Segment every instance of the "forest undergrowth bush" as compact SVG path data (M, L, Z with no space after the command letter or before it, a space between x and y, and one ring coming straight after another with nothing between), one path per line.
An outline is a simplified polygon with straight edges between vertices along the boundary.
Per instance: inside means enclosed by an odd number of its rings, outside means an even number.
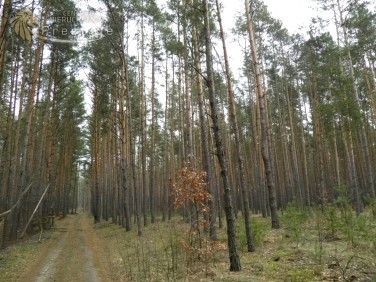
M357 219L354 211L351 205L350 201L346 196L340 195L335 201L335 202L339 207L340 214L339 219L339 228L341 232L345 235L347 240L353 245L355 244L356 228Z
M376 198L374 198L368 195L368 196L365 197L365 201L374 219L376 219Z
M321 207L315 207L317 208L312 208L311 213L312 215L315 232L314 249L313 254L315 261L317 265L322 266L323 262L323 257L325 253L325 250L323 245L325 237L326 237L325 232L325 226L327 222L330 222L329 226L333 227L334 225L331 215L332 215L332 213L329 209L329 221L326 221L326 214ZM330 228L331 232L335 232L335 229L331 229Z
M281 239L282 248L279 253L275 253L274 257L280 260L284 260L314 262L316 271L315 277L320 276L325 278L332 277L337 277L346 281L352 277L354 278L367 277L367 279L376 279L376 270L373 262L375 258L376 250L376 242L375 238L376 224L372 204L367 204L365 210L358 216L350 200L346 194L341 193L337 193L337 198L331 203L326 202L321 206L312 207L307 210L294 201L288 204L281 218L284 225L285 234L299 251L291 252L291 246L282 243L286 238ZM298 272L292 268L289 272L289 279L295 280ZM294 281L309 281L298 279ZM286 256L280 256L281 253Z
M197 171L193 166L188 163L182 168L178 174L177 181L173 186L174 205L175 209L184 209L190 220L189 224L185 226L187 229L180 243L186 255L186 268L187 272L191 271L196 263L198 263L205 266L205 272L208 273L209 264L215 260L216 251L225 248L219 241L210 240L208 232L209 228L210 207L209 203L213 198L207 189L208 183L205 181L206 177L206 173L202 171Z
M291 201L287 206L284 212L282 217L282 221L286 229L286 236L290 238L295 243L297 248L299 248L299 244L303 241L304 237L303 236L304 232L302 232L304 227L304 223L305 223L308 217L308 212L302 208L300 203L297 201Z
M269 222L264 219L254 216L256 217L251 217L251 229L253 241L256 248L262 245L264 241L268 231L269 229L270 231ZM247 250L247 241L244 223L242 220L238 220L236 228L237 228L237 241L241 250Z

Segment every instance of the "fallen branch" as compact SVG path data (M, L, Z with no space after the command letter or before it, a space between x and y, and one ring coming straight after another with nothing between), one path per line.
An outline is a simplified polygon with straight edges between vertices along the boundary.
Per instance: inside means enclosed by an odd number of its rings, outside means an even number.
M30 183L27 187L22 193L17 201L17 202L11 207L12 208L0 214L0 218L12 212L18 205L23 196L26 194L31 187L32 185L32 183Z
M23 231L20 237L22 239L25 233L33 218L41 203L47 191L50 186L50 184L48 184L39 201L32 214Z

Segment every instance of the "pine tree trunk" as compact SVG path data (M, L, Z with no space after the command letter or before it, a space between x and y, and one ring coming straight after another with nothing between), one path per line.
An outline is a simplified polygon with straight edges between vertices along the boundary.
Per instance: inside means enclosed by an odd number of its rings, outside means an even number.
M94 89L94 99L93 103L94 107L93 116L94 121L93 122L93 132L92 141L93 145L92 146L92 150L91 163L93 168L92 175L92 192L91 207L92 213L94 217L94 223L100 223L100 208L99 204L100 200L99 191L99 143L100 139L99 132L99 123L98 119L99 111L98 93L97 89Z
M243 215L244 219L247 242L248 252L254 252L255 250L251 230L250 220L249 197L248 193L250 189L247 189L246 185L244 167L243 155L242 146L240 140L240 135L239 128L236 115L235 103L232 83L231 78L231 73L229 64L227 51L223 28L219 2L220 1L216 0L217 14L220 30L220 35L223 47L224 58L227 88L228 100L229 101L230 119L232 130L235 137L235 142L239 172L239 178L240 188L242 193L243 209Z
M6 211L12 206L11 197L12 192L10 188L10 182L12 162L12 148L13 138L12 127L14 123L14 114L12 105L15 103L16 99L17 92L15 87L18 83L19 59L20 54L20 50L18 47L16 57L17 59L15 64L13 67L13 72L12 76L8 109L6 127L3 138L3 145L1 158L0 163L0 175L2 175L1 184L1 205L2 211ZM4 223L3 224L1 243L0 249L5 248L8 235L9 228L9 218L6 214L3 219Z
M193 147L193 126L192 117L191 100L191 96L189 84L189 75L190 77L189 70L188 51L187 24L188 20L186 12L183 16L183 29L184 55L183 53L184 59L184 82L185 90L184 88L185 94L185 109L187 129L187 152L188 156L184 156L184 162L188 162L194 165L195 163L195 159ZM188 11L188 0L184 0L184 5L185 11Z
M4 70L6 58L6 51L8 40L8 31L7 33L9 23L9 19L10 13L12 9L12 0L5 0L3 4L0 6L2 6L2 10L0 26L0 100L3 100L3 90Z
M294 194L301 200L299 201L303 201L303 195L300 171L299 168L298 157L296 141L295 126L293 108L290 97L291 93L289 90L289 86L287 78L286 79L286 95L288 110L289 122L291 138L291 150L293 166L294 189Z
M227 234L230 263L230 271L240 271L241 269L240 259L238 253L236 239L236 231L234 213L232 203L232 198L231 194L232 192L230 183L225 150L220 130L218 116L219 115L215 92L215 88L213 71L212 60L212 49L209 11L208 0L203 1L204 6L205 40L206 59L207 69L207 83L209 95L209 99L214 137L216 153L221 171L221 175L223 183L224 195L224 207L226 215L227 229Z
M277 210L276 191L272 173L272 164L270 160L269 152L268 135L268 125L266 122L267 117L267 113L265 110L265 102L266 96L263 92L261 80L261 75L258 62L256 45L254 35L252 13L254 13L250 11L250 4L248 0L245 0L245 5L247 20L247 26L249 35L251 51L252 58L256 85L256 92L259 98L259 104L261 128L261 148L265 171L266 180L268 189L270 210L271 214L272 226L273 229L277 229L280 227Z
M155 156L155 24L153 21L152 42L152 66L151 73L152 77L151 86L151 104L152 102L151 111L151 128L150 161L150 189L149 193L150 197L150 202L151 224L155 223L155 166L154 160Z
M315 63L312 63L312 70L311 81L312 85L311 94L311 107L313 128L314 142L314 148L313 152L314 160L314 172L316 184L316 203L324 204L324 197L325 191L323 166L322 147L321 124L319 114L319 108L320 102L317 90L317 72Z
M211 180L213 179L212 170L211 159L209 153L209 146L208 137L207 122L205 112L204 98L203 96L204 92L201 75L202 71L200 59L200 55L197 36L197 32L196 21L193 22L192 29L192 40L194 55L194 61L196 73L195 73L197 89L198 89L198 104L199 112L200 130L201 144L202 168L206 173L205 182L209 183L209 192L213 198L209 202L210 211L209 220L209 232L211 240L216 240L217 238L216 230L215 225L216 213L214 191L213 192L214 186Z
M128 179L128 165L127 154L128 150L127 145L128 137L127 130L128 126L126 114L125 104L125 100L128 94L127 93L127 72L126 59L124 53L121 58L122 64L120 81L121 91L119 101L120 121L121 143L121 165L122 187L122 193L123 209L125 224L124 224L126 231L130 231L131 229L130 198L129 200L130 195Z
M372 169L368 142L364 125L363 118L361 120L357 121L356 125L358 129L357 133L359 137L360 141L366 169L367 193L375 195L375 189L373 171ZM350 47L348 36L343 16L343 11L339 0L337 0L337 6L339 13L340 24L342 27L343 32L344 44L348 61L348 68L349 68L352 85L352 98L357 106L357 110L360 114L361 110L360 99L359 100L358 88L356 84L355 74ZM356 203L357 207L357 211L362 211L360 200L357 200ZM355 187L355 195L359 194L359 188Z

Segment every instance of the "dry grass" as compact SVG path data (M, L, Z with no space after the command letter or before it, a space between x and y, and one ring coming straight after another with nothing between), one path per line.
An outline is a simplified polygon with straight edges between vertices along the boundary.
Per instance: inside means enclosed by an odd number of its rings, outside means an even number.
M245 235L241 215L237 221L238 242L242 268L241 272L230 272L226 244L226 229L218 230L218 242L212 243L202 234L202 250L186 248L193 236L189 236L189 225L184 224L179 216L168 222L158 222L143 228L143 236L138 236L134 226L132 231L127 232L119 226L104 221L94 226L94 231L99 235L98 244L102 241L108 249L108 259L115 276L122 277L121 281L278 281L376 281L376 220L369 212L354 218L351 235L352 240L349 240L349 229L341 223L341 216L339 212L334 215L337 223L334 238L330 229L330 223L326 215L315 211L309 211L303 225L290 227L283 219L295 220L293 216L286 217L286 213L282 216L283 228L271 231L269 220L256 216L252 217L252 226L257 249L254 253L246 252ZM17 275L23 267L47 246L50 239L38 244L37 235L14 245L0 252L0 281L17 281ZM53 238L58 235L56 231L49 231L44 234L44 239ZM58 223L63 227L64 221ZM191 244L197 247L197 242Z
M20 240L10 245L6 248L0 251L0 281L19 281L19 278L23 272L31 262L37 259L41 253L43 253L59 235L60 232L56 230L49 230L42 233L41 241L39 241L40 234L39 232L33 235L29 236L25 236L24 240ZM61 226L65 223L60 222L55 226Z
M175 218L169 222L159 222L144 228L142 237L137 236L136 231L126 232L120 227L107 223L100 223L96 229L102 238L106 239L113 252L113 262L130 281L376 281L376 248L372 244L372 239L362 236L360 230L356 242L353 246L339 230L337 238L330 238L327 228L322 227L322 249L319 248L319 238L313 214L303 225L301 230L300 243L296 242L292 239L288 229L273 230L269 229L269 220L255 216L252 218L258 245L255 253L246 253L245 241L241 218L238 219L238 238L242 267L242 271L233 273L228 270L228 255L226 245L226 230L218 230L219 240L214 246L204 244L203 248L208 250L199 260L188 251L184 249L184 241L186 243L189 226L183 223L180 218ZM375 232L375 221L370 229Z

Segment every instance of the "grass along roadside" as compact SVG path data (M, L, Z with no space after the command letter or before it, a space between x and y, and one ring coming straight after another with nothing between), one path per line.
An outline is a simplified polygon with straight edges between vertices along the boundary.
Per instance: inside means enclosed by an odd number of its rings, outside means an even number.
M66 218L55 222L54 229L44 230L40 236L40 232L38 232L33 235L28 235L23 239L11 244L6 248L0 251L0 281L18 281L27 268L38 259L40 258L40 254L44 253L49 248L53 245L64 230L58 228L63 228L66 222Z

